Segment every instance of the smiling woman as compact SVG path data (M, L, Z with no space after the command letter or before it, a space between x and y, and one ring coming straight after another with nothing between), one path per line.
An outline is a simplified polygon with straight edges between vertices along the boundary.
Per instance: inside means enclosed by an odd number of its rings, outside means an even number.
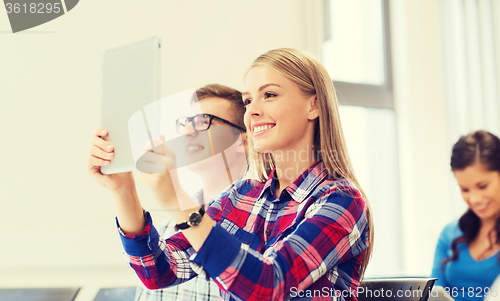
M345 145L334 87L324 67L308 53L295 49L276 49L263 54L254 61L246 75L243 97L245 108L244 122L247 129L250 162L259 179L242 179L215 197L205 211L203 207L170 213L181 231L165 239L159 236L149 213L142 210L131 176L118 181L119 185L107 177L117 211L117 220L123 244L133 269L148 288L155 289L178 285L195 277L211 277L219 287L223 300L289 300L296 297L317 300L356 300L356 292L369 259L373 243L372 219L368 202L353 173ZM157 194L162 203L171 205L181 201L195 202L181 189L176 189L174 193ZM182 186L167 172L164 176L163 186ZM190 128L199 126L185 119L186 135L197 134ZM231 116L218 115L227 121ZM208 174L212 169L197 172ZM203 104L211 105L208 97Z
M451 160L451 166L461 191L462 197L468 206L468 210L459 220L447 225L441 234L436 251L432 276L438 278L436 284L445 287L451 292L455 291L455 300L480 300L487 295L489 288L500 271L500 139L491 133L484 131L476 131L460 138L453 148Z

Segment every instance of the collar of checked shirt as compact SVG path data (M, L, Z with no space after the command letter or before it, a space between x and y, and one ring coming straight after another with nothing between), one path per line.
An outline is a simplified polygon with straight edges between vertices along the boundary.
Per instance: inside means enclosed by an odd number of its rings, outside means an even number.
M290 195L292 199L299 203L306 199L307 197L312 191L328 174L326 167L322 161L318 161L313 164L305 171L291 184L284 189L282 193L285 191ZM274 196L274 192L278 184L278 180L276 174L276 167L271 172L258 198L260 198L267 192ZM279 195L278 198L274 199L273 202L279 201L280 197Z

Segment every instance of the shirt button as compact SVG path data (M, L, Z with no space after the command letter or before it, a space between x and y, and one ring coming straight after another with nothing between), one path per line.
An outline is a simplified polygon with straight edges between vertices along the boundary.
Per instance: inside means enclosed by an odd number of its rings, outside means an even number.
M265 232L267 236L269 236L271 232L270 230L266 230Z

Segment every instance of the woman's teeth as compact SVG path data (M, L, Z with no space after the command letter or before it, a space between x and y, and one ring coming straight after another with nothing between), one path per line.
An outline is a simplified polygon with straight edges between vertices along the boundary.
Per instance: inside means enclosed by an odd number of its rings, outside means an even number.
M479 211L481 211L487 208L489 204L490 203L487 203L480 206L476 206L475 209Z
M200 146L188 146L187 148L187 152L195 151L200 150L201 150L204 148Z
M265 125L263 126L258 126L254 128L254 133L256 134L267 130L275 126L273 125Z

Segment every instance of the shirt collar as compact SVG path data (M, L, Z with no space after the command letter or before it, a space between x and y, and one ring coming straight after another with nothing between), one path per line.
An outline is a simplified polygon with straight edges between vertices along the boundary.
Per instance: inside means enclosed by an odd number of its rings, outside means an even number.
M313 190L328 174L326 167L322 161L318 161L313 164L305 171L291 184L287 187L285 189L296 202L301 203ZM278 181L276 174L275 167L271 172L267 180L259 197L260 199L266 190L268 189L272 196L274 191Z

